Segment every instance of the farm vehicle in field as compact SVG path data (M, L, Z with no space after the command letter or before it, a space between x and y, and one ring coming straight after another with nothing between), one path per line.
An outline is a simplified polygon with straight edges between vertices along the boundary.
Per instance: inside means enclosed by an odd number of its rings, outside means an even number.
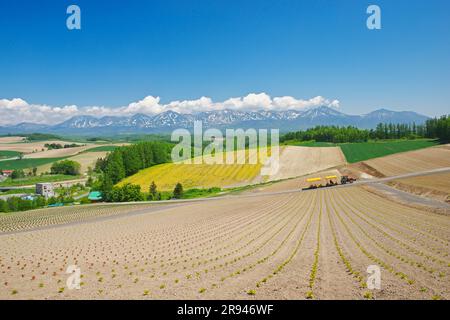
M346 175L342 176L341 177L341 184L343 184L352 183L356 181L356 179L348 176Z
M305 188L303 188L303 190L307 190L320 188L331 187L339 185L337 181L338 181L338 177L334 175L330 176L327 176L323 178L319 177L305 179L309 186ZM342 185L355 182L356 180L357 179L344 175L346 176L341 176L341 179L340 184Z

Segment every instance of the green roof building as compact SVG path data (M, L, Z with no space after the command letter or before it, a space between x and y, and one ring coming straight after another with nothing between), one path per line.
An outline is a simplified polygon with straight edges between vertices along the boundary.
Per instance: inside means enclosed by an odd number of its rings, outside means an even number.
M102 200L102 196L101 192L97 191L93 191L89 193L88 198L91 201L100 201Z

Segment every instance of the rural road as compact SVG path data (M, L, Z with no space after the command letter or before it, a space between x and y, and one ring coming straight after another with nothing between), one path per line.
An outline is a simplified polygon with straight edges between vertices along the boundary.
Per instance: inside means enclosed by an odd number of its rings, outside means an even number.
M110 203L105 205L131 204L137 204L135 203L144 204L179 203L183 203L220 200L229 198L234 199L254 197L265 196L269 196L302 192L308 192L316 189L307 190L303 190L300 188L296 189L286 190L281 191L271 192L264 192L251 194L237 195L230 195L213 197L205 198L187 199L175 200L163 200L155 202L154 201L132 202ZM422 176L426 176L436 174L446 173L450 173L450 167L441 168L417 172L382 178L378 178L361 180L355 182L351 184L339 185L329 188L343 188L361 185L378 184L394 180L410 178Z

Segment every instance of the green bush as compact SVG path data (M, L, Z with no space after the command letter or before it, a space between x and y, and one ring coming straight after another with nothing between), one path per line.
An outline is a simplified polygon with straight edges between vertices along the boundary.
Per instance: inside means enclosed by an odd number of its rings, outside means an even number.
M79 175L81 166L78 162L70 160L64 160L56 162L51 166L51 174L55 174L74 175Z
M25 177L25 174L23 170L21 169L17 169L12 172L11 177L13 179L20 179Z
M106 200L112 202L122 202L139 201L143 201L144 197L142 193L141 194L141 189L139 185L126 184L120 187L113 187L112 191L108 192L106 195Z

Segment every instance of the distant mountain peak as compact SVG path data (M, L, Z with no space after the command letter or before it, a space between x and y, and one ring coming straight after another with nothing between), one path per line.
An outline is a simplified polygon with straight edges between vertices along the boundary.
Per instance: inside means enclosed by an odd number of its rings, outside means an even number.
M249 111L225 109L202 112L191 114L183 114L170 110L154 115L148 115L140 113L129 116L106 116L98 118L90 115L81 115L75 116L59 124L52 126L48 126L36 124L21 124L13 126L0 128L0 133L7 133L46 132L63 134L67 133L86 134L112 134L137 132L152 133L162 133L169 132L176 128L183 128L192 129L194 121L202 121L204 128L212 127L221 128L278 128L282 131L289 131L303 129L318 125L333 125L346 126L351 125L363 128L374 128L379 122L396 123L423 123L428 117L409 111L399 112L381 108L363 115L348 115L336 109L325 106L320 106L304 110L291 110L279 111L267 110Z

